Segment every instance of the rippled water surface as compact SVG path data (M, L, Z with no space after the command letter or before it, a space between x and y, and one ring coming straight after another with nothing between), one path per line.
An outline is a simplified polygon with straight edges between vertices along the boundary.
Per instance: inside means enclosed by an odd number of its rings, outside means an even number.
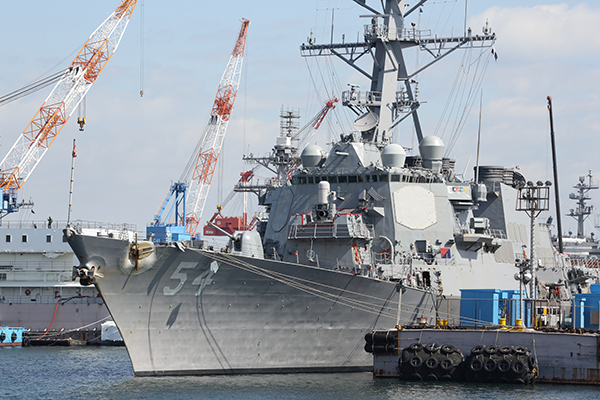
M0 348L0 399L204 399L406 399L432 399L441 400L464 399L542 399L546 400L571 398L582 400L600 398L600 387L588 386L538 384L529 386L453 383L408 382L386 379L373 379L371 373L256 375L235 376L135 378L125 347L30 347L26 348Z

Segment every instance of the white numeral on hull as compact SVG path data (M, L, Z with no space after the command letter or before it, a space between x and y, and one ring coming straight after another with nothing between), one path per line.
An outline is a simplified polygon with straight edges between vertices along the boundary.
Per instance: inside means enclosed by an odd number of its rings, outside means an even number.
M168 286L163 287L163 292L165 296L172 296L178 293L183 287L187 279L187 273L181 271L185 269L196 269L199 263L193 262L181 262L176 269L170 278L170 279L180 281L174 289ZM195 296L199 296L205 288L211 284L213 280L212 278L219 268L219 263L212 261L209 268L196 278L191 284L195 286L198 285L199 287L195 295Z

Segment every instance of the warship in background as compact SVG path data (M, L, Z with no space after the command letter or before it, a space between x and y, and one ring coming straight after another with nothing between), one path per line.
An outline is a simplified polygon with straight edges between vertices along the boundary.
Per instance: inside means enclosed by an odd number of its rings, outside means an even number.
M482 36L466 32L464 36L444 38L406 26L405 19L423 3L409 9L402 0L385 0L380 11L356 0L372 14L364 28L364 42L317 45L313 37L300 48L303 56L338 56L371 80L369 91L359 91L357 86L342 94L342 103L357 113L354 132L344 133L328 152L313 144L298 150L291 137L280 136L272 153L278 175L262 185L243 185L257 193L266 216L258 224L256 230L231 234L227 252L203 248L201 241L161 243L87 235L76 227L65 228L65 236L80 262L74 271L83 283L96 285L120 331L137 376L372 370L371 356L362 351L364 334L373 330L420 322L434 325L442 318L458 326L461 289L489 288L518 291L520 283L514 277L530 242L529 217L515 209L519 191L527 181L516 169L479 166L479 180L465 181L454 172L454 160L444 157L444 142L437 136L423 136L417 112L422 103L416 98L414 77L417 72L408 72L403 53L408 48L420 48L435 56L428 67L460 47L489 49L497 38L486 26ZM569 310L568 260L553 248L548 224L536 224L535 258L536 275L528 296ZM393 142L392 129L406 119L412 120L419 144L419 155L407 156L403 146ZM360 68L354 61L366 54L374 56L372 73Z
M573 218L577 221L577 234L569 232L567 236L562 236L563 248L563 252L569 256L570 262L573 269L570 272L570 281L573 285L572 290L575 292L587 291L584 289L589 285L585 282L598 280L600 276L600 243L595 237L594 231L586 236L585 227L585 222L594 211L594 206L587 202L592 199L589 195L590 190L595 190L600 187L593 182L593 177L591 169L586 176L579 176L579 181L573 187L577 192L569 194L569 199L576 201L576 208L570 209L567 215ZM553 241L556 245L558 238L553 235ZM596 220L595 227L600 225Z

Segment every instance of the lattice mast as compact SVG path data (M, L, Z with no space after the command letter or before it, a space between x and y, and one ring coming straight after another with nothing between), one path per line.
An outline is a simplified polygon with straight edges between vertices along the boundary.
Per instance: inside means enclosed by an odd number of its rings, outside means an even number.
M198 144L180 179L181 182L188 182L189 186L186 200L188 212L186 216L186 232L193 236L197 231L220 152L236 96L240 81L246 38L249 21L242 18L242 25L234 48L220 82L209 120L201 139Z
M92 34L50 94L0 164L0 186L5 194L9 192L13 194L20 189L38 164L62 128L66 123L117 48L138 0L124 0L114 11Z

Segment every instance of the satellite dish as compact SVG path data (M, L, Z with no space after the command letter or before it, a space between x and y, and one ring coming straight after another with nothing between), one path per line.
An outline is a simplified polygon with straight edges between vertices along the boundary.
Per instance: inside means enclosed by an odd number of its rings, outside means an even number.
M379 122L379 117L375 114L370 111L362 115L357 118L354 123L354 128L361 132L365 132L370 130L376 127Z

